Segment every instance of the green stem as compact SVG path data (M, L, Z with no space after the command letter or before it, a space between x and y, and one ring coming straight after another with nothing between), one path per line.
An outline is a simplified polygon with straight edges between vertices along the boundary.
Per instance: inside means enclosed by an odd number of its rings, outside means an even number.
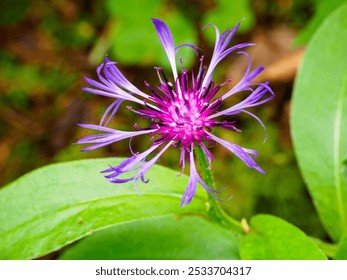
M214 220L226 228L234 231L239 233L243 233L243 229L241 223L228 215L221 207L214 197L208 194L208 215ZM197 146L195 150L196 157L200 167L200 170L202 174L202 178L207 185L214 189L217 186L215 186L213 174L208 165L201 147Z

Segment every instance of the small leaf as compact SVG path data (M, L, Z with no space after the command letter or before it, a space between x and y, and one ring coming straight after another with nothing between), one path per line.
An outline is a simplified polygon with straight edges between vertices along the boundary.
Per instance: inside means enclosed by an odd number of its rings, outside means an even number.
M347 6L346 4L328 17L309 43L302 65L295 82L291 119L291 128L295 150L302 173L324 226L333 240L337 242L347 229L347 171L344 163L347 153L347 64L346 56L347 44Z
M135 221L100 231L93 235L82 240L74 246L67 249L59 259L116 259L121 260L136 259L140 260L149 259L157 259L155 260L167 259L239 259L239 237L232 232L227 230L216 224L201 218L193 217L183 216L179 218L168 217Z
M326 257L310 238L305 235L306 234L293 225L279 218L269 215L257 215L251 219L250 226L250 233L241 237L240 246L240 254L242 259L251 260L251 259L262 260L324 260Z
M206 214L205 193L200 189L192 202L186 207L179 208L181 197L188 180L186 176L177 177L177 172L158 166L154 166L145 178L151 179L148 184L138 184L141 196L134 190L133 183L119 184L110 184L99 172L111 165L119 164L122 159L99 159L95 160L84 160L59 164L54 164L37 170L24 176L1 190L0 195L0 259L23 259L36 258L61 248L74 241L91 234L101 229L137 220L151 219L156 217L173 216L184 214Z

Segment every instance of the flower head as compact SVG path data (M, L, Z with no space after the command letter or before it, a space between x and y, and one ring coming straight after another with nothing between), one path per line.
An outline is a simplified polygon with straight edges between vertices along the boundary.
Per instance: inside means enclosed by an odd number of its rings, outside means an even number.
M121 183L134 181L135 187L138 179L146 183L145 174L157 161L162 154L171 146L180 150L179 166L184 170L186 162L190 163L190 179L182 197L181 206L188 204L192 200L199 182L211 195L215 191L202 180L196 168L194 156L194 148L199 146L203 152L206 160L210 165L214 157L208 148L216 143L221 144L244 162L249 168L253 168L262 173L264 172L253 159L258 155L255 150L248 149L222 139L212 134L213 128L221 128L232 131L240 132L231 116L241 113L246 113L253 117L264 127L260 119L246 109L265 103L275 96L267 82L261 83L252 81L265 68L259 67L252 71L248 54L241 50L253 44L247 43L239 44L229 47L230 42L240 24L235 27L220 34L218 29L214 26L216 34L216 40L212 57L208 67L204 66L204 57L200 56L200 65L198 74L190 73L182 66L179 74L176 65L176 51L183 47L192 47L197 53L199 48L190 44L184 44L175 47L172 35L167 25L161 20L153 19L153 23L170 63L172 69L173 79L168 78L161 67L155 67L159 80L159 85L152 87L149 83L144 82L148 94L142 91L128 81L113 62L106 57L104 63L97 68L98 81L85 77L86 81L93 87L84 88L86 92L113 98L113 102L107 109L103 116L99 125L87 124L80 124L81 127L102 132L82 138L78 143L82 144L91 144L84 151L92 150L122 140L142 135L146 135L151 138L152 144L149 149L141 153L135 153L120 164L102 171L111 183ZM221 60L236 50L248 58L248 64L244 77L232 88L221 94L216 95L225 84L215 85L212 79L215 68ZM138 103L133 107L128 105L128 109L140 117L149 120L149 126L141 129L136 123L134 131L122 131L106 127L115 115L124 100ZM224 100L241 91L249 92L249 96L239 103L228 108L220 109ZM149 161L145 160L151 153L155 154Z

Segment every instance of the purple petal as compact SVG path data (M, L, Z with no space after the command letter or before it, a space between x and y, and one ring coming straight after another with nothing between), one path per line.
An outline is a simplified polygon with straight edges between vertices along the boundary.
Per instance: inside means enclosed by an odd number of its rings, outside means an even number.
M265 142L267 138L267 133L266 128L262 121L261 121L259 117L258 117L254 114L246 110L243 110L241 111L253 117L262 127L264 129L265 135L263 142L265 143Z
M238 49L253 45L253 44L249 43L239 44L232 47L228 49L226 49L232 38L235 34L241 23L241 22L232 29L227 30L220 35L218 28L214 25L206 25L208 26L212 26L215 28L216 36L216 40L213 54L211 60L210 64L206 73L206 75L201 88L206 87L210 84L214 70L218 63L228 55L235 50Z
M272 95L262 100L260 99L262 98L268 93L268 89L266 87L260 86L254 90L249 96L242 101L235 105L225 110L227 112L223 114L232 114L233 111L238 111L243 109L246 108L254 107L264 103L272 99L273 97Z
M119 86L129 91L139 95L143 97L148 98L149 96L141 91L135 86L131 83L130 83L116 66L116 62L110 61L107 56L105 59L105 64L104 68L106 73L108 70L111 75L113 83L114 82Z
M212 159L213 161L214 157L213 155L203 142L201 142L200 144L200 148L201 147L206 160L209 165L209 169L210 169L212 164Z
M248 60L247 67L246 71L243 77L232 89L225 93L222 97L223 100L236 93L242 91L248 90L252 90L250 86L254 85L255 84L251 81L260 74L264 69L264 67L259 67L254 70L250 73L251 64L251 60L249 56L246 52L238 52L238 54L242 54L246 56Z
M104 73L105 75L108 80L113 82L117 87L121 87L127 90L129 92L122 91L123 94L128 94L133 93L138 95L144 98L148 98L149 96L138 89L127 80L125 78L114 64L114 62L109 62L105 64Z
M186 151L185 149L181 149L180 154L179 168L180 166L181 168L181 172L177 175L180 176L183 174L185 167L185 159Z
M219 192L211 188L202 180L197 171L195 164L193 147L192 146L190 153L189 151L190 167L190 176L188 184L182 197L182 199L180 205L181 207L186 205L190 203L194 196L195 195L198 183L200 183L204 188L207 192L215 198L219 200L213 193L217 193Z
M213 66L214 69L216 65L228 55L232 52L238 49L245 48L249 46L254 46L254 44L252 43L241 43L243 44L238 44L225 50L218 55L214 61L211 61L211 63Z
M180 205L181 207L186 205L190 203L194 196L195 195L199 179L199 178L195 165L194 159L193 148L190 152L190 175L188 184L182 197L182 199Z
M110 86L109 84L107 85L104 84L89 78L90 77L84 76L85 81L89 84L104 91L105 91L109 92L110 90Z
M136 166L141 162L143 163L146 157L156 149L160 146L158 145L152 145L149 149L142 153L139 153L135 154L129 158L126 159L118 165L114 167L111 167L107 169L102 171L102 173L110 173L111 171L111 174L105 176L106 178L111 179L115 178L122 174L139 169L140 167Z
M211 115L208 118L210 119L218 117L222 115L234 115L244 111L244 109L254 107L262 104L267 102L273 98L274 97L274 93L273 92L269 87L267 82L263 83L260 83L259 85L255 90L251 89L252 91L250 95L248 97L237 104L231 107ZM263 98L268 92L270 92L270 96Z
M152 145L152 147L146 151L140 154L136 154L128 159L124 160L121 164L115 167L112 167L103 171L103 173L112 172L111 174L104 176L112 183L119 183L128 182L133 180L135 189L137 190L136 182L139 178L143 182L147 184L148 180L145 180L144 176L152 167L157 161L160 157L173 143L171 140L164 148L153 157L150 161L146 162L145 158L161 145ZM136 169L136 174L128 178L117 178L120 176L129 172L135 171Z
M124 99L117 99L107 108L101 119L100 124L100 125L105 126L109 125L108 124L115 115ZM110 115L105 123L106 124L103 124L107 116L112 109L112 111Z
M144 105L144 102L135 97L131 94L126 92L119 88L114 85L110 87L109 86L108 90L103 90L91 88L84 87L86 88L82 88L83 91L89 92L94 94L103 96L107 97L124 99Z
M262 170L249 154L250 153L254 155L255 153L256 155L256 151L248 149L243 148L237 145L224 140L219 138L208 132L207 132L211 137L214 140L225 147L234 154L242 160L249 168L253 168L260 172L264 174L265 173L263 169Z
M96 81L85 76L85 81L95 88L90 88L86 87L82 88L82 90L95 94L113 98L118 98L135 102L144 105L144 102L133 95L135 94L144 98L149 98L149 96L139 90L127 80L123 74L119 70L115 65L115 62L110 61L106 56L105 63L103 63L97 67L97 74L99 81ZM125 90L121 89L124 88Z
M89 129L102 131L112 133L116 131L118 131L110 128L98 125L90 124L76 124L79 126L83 128L85 128Z
M96 149L124 139L130 138L144 134L148 134L155 131L156 129L149 130L133 131L123 131L111 129L100 125L83 124L79 124L81 127L94 130L102 131L107 133L91 135L83 138L78 141L77 144L94 144L82 150L83 151L88 151Z
M152 167L158 160L163 153L173 144L173 141L170 141L161 151L156 154L150 161L146 162L141 166L137 175L135 176L139 178L141 177L142 179L143 177ZM143 180L144 182L144 179Z
M120 98L120 96L115 92L113 92L109 87L107 91L105 90L100 90L92 88L84 87L82 90L90 93L107 97L116 98Z
M202 51L200 50L202 49L192 44L184 43L186 44L182 44L175 47L175 54L176 52L176 55L180 48L181 49L183 47L188 47L192 48L195 52L198 57L198 50Z
M173 38L170 30L168 26L162 21L158 19L152 18L152 21L154 25L157 32L159 38L167 55L168 58L171 65L172 70L174 78L174 80L176 80L178 76L177 71L175 57L175 50Z

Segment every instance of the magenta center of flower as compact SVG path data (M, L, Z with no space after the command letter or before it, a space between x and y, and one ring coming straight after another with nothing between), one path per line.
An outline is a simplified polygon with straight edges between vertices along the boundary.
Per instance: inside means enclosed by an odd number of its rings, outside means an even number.
M204 105L202 101L197 100L196 94L192 91L184 92L185 98L183 99L175 99L172 103L168 103L166 108L167 112L162 119L163 124L166 128L164 133L172 139L176 139L180 141L185 145L189 145L195 141L200 142L207 136L203 129L210 129L212 121L206 120L206 115L202 112ZM205 106L208 105L208 102Z
M211 141L208 131L217 126L223 127L229 129L236 129L230 122L219 122L208 117L216 112L221 104L221 99L217 98L212 101L221 86L214 87L213 81L208 88L201 87L202 81L204 77L204 71L201 64L198 75L189 81L187 71L184 70L176 81L174 86L170 83L161 68L156 68L161 83L156 90L150 87L148 83L145 83L147 87L152 93L152 101L156 104L155 107L147 103L147 109L138 110L138 113L143 117L151 120L152 124L149 128L156 130L151 134L159 135L155 142L169 141L173 140L187 150L191 148L192 144L197 143L201 144L204 140Z

